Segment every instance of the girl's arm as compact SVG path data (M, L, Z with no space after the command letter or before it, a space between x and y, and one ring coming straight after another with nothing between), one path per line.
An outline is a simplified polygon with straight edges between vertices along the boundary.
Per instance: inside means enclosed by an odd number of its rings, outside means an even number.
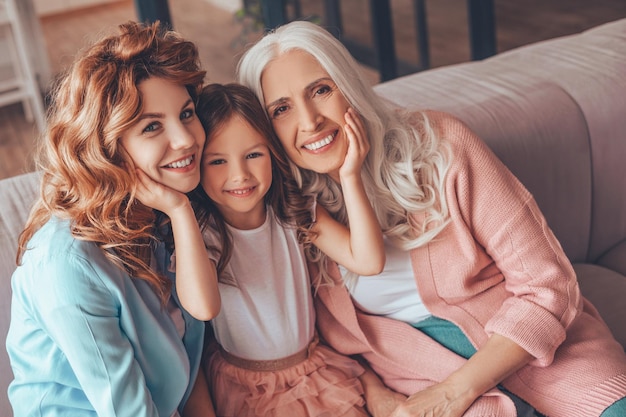
M325 209L318 204L316 210L316 221L313 231L318 234L312 242L332 259L349 270L361 275L374 275L381 272L385 263L385 256L382 233L373 209L366 194L361 175L362 164L369 150L369 143L362 123L353 109L348 109L345 115L346 123L344 129L349 142L348 150L343 164L339 171L339 179L342 189L350 226L350 229L333 219Z
M195 215L188 197L184 194L163 186L152 180L142 171L138 170L139 183L137 190L137 196L142 203L165 213L170 219L172 226L176 256L176 288L181 305L195 318L199 320L210 320L219 313L221 306L221 300L217 283L217 273L215 264L209 259Z

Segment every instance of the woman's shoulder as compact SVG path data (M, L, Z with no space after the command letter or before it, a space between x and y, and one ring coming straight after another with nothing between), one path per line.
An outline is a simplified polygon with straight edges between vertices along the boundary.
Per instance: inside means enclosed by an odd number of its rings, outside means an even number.
M30 240L27 244L27 250L24 255L26 259L33 254L40 258L62 258L68 256L75 256L89 258L101 252L95 244L86 240L79 239L72 234L71 227L71 223L69 220L52 217L40 229L35 232Z
M27 249L24 253L20 264L14 274L14 285L28 287L32 289L43 288L60 288L82 290L88 287L110 287L113 281L118 281L127 274L111 262L96 244L73 236L70 221L51 217L33 236L27 244Z
M452 165L462 165L478 163L480 160L489 159L494 159L494 154L485 143L464 121L452 114L446 112L434 110L427 110L418 112L424 119L429 128L433 130L440 141L450 149Z
M441 111L431 110L427 110L420 112L427 121L429 125L437 134L441 140L451 143L452 146L463 146L469 143L480 141L477 136L465 122L453 114Z
M477 141L481 142L475 134L464 121L452 114L437 110L425 109L423 110L399 110L396 114L404 124L418 131L421 136L427 135L431 132L436 137L438 142L446 143L455 148L463 148L471 144L476 144Z

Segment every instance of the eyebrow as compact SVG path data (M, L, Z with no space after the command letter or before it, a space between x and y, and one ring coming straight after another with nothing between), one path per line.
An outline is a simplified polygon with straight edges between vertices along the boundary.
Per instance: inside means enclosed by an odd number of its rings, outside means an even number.
M142 113L137 121L141 121L145 119L154 118L162 118L164 117L164 113ZM185 102L181 108L181 111L194 102L190 98Z
M324 76L326 77L321 77L311 82L305 86L304 91L308 91L312 89L316 84L318 84L323 81L329 81L333 83L334 85L334 81L329 77ZM266 105L266 110L270 111L270 108L274 107L279 104L281 104L288 101L288 97L281 97Z
M267 144L263 143L259 143L257 144L252 146L244 150L244 153L247 153L262 147L266 149L269 153L270 152L269 147ZM208 152L206 151L201 155L206 156L217 156L226 155L226 153L214 152Z

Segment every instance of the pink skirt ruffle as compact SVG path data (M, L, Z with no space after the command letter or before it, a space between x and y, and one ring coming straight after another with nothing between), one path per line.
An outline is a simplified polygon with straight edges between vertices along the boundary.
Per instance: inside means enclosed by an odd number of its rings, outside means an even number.
M217 416L222 417L282 417L286 416L293 417L358 417L369 416L364 407L363 388L358 378L364 371L360 364L348 357L339 354L327 347L319 344L313 348L309 358L298 364L279 371L253 371L238 367L227 362L218 348L210 352L205 368Z

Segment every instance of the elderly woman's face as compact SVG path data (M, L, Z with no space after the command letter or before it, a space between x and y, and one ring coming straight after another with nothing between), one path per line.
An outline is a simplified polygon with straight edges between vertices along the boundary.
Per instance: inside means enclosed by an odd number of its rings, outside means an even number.
M344 131L345 117L349 104L334 82L314 57L304 51L292 50L280 56L267 65L262 75L261 81L266 108L277 135L291 160L299 167L321 173L325 173L335 177L345 158L348 145L348 140Z
M138 87L142 95L144 107L138 123L131 127L121 138L121 144L132 159L136 167L142 170L155 181L181 192L190 192L200 183L200 160L205 139L205 132L195 112L195 106L185 87L157 77L151 77L141 82Z

